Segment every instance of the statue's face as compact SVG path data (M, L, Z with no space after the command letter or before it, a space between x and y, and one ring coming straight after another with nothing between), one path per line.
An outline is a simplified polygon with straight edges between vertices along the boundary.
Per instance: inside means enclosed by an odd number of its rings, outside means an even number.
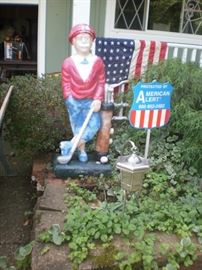
M89 53L91 49L92 43L93 42L92 38L89 34L85 33L82 33L78 35L73 39L73 45L75 48L78 54L83 55L89 54Z

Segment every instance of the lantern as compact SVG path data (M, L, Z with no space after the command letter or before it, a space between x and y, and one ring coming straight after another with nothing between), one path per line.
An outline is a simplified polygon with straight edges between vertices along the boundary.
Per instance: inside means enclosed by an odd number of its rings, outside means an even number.
M132 147L131 149L133 154L125 156L121 155L118 159L117 161L116 168L120 170L121 182L121 186L124 190L128 191L132 191L136 192L141 191L143 183L144 176L145 174L149 169L149 164L148 160L142 157L138 156L135 152L137 148L133 142L128 140L124 146L125 149L125 145L129 143Z

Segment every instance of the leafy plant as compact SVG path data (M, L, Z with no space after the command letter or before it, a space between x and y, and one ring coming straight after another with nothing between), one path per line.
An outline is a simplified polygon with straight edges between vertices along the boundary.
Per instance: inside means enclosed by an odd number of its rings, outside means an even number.
M20 248L16 251L15 260L16 258L17 269L20 269L25 270L30 266L31 258L31 254L33 247L35 243L33 240L32 242L31 242L24 246L18 247Z
M44 242L51 242L55 244L56 245L61 245L64 241L65 240L65 236L63 232L61 232L61 229L59 224L52 224L52 225L49 230L44 232L40 234L39 239Z
M194 232L200 239L201 235L201 228L199 227L202 196L195 187L190 185L184 190L178 190L178 184L173 186L167 175L161 173L151 172L146 178L145 183L147 187L138 200L135 194L129 194L126 198L121 191L117 193L116 201L109 203L105 200L95 208L91 208L91 200L95 200L95 193L89 191L72 184L67 188L67 195L68 200L65 200L68 208L68 213L65 219L63 232L57 225L53 225L48 231L44 232L41 240L58 244L68 243L70 250L69 257L75 266L79 266L87 257L91 249L95 249L99 243L103 243L103 247L107 244L111 245L116 236L124 240L125 246L128 246L129 253L121 250L113 251L115 257L114 258L120 269L133 269L133 265L141 265L143 270L158 269L158 264L155 257L155 232L160 231L178 235L182 240L176 245L175 250L171 253L169 247L164 244L164 252L167 256L167 262L163 269L179 269L179 265L191 265L195 259L196 247L192 242L190 238ZM173 191L176 187L177 191ZM54 230L53 226L56 226Z
M14 266L10 266L7 261L7 257L5 256L0 256L0 269L5 270L16 270L16 267Z
M7 261L7 257L5 256L0 256L0 269L3 270L15 270L19 269L20 270L26 270L30 267L31 259L31 253L35 243L36 242L32 241L24 246L19 247L16 251L15 258L15 262L16 266L10 266L8 262Z

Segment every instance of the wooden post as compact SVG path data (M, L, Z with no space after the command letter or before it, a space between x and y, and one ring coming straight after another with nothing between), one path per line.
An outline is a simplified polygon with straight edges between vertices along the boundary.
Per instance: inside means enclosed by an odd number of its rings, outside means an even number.
M6 176L14 176L15 174L15 172L11 169L7 160L5 156L5 154L3 148L3 125L4 117L10 98L11 95L13 90L13 86L10 86L10 87L5 97L0 109L0 161L2 164L6 174Z

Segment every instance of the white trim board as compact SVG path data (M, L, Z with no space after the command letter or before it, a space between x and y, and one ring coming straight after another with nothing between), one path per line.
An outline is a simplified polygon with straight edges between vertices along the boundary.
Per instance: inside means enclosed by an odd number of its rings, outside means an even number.
M0 0L0 4L32 4L30 5L34 4L38 4L39 0Z

